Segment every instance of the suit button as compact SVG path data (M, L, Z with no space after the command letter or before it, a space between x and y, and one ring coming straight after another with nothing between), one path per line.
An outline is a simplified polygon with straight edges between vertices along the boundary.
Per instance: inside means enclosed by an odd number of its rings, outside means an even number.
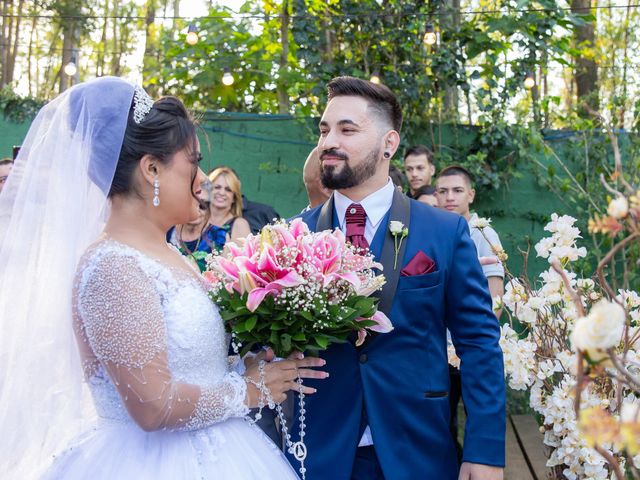
M366 363L368 361L368 357L367 354L363 354L365 353L361 354L359 358L359 362L362 364Z

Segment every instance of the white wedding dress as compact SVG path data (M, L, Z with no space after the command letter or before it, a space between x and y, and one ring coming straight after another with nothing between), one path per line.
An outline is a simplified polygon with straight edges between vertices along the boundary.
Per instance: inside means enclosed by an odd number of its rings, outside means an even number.
M260 430L246 420L247 408L244 403L246 384L242 377L231 368L228 361L228 345L221 317L196 276L168 266L126 245L107 239L97 243L84 254L77 271L74 292L74 323L86 376L98 416L97 424L56 457L44 478L71 480L106 480L151 479L155 480L246 479L296 479L296 474L280 451Z

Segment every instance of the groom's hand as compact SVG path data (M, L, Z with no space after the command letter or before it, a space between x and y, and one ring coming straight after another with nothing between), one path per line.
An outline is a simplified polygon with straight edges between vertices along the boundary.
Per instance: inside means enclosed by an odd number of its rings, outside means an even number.
M503 468L492 466L467 462L463 462L461 466L459 477L459 480L503 480Z

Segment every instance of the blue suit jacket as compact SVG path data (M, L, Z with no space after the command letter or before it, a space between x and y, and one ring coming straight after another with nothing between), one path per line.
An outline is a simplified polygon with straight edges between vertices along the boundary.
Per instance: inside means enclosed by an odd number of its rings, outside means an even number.
M499 324L491 308L491 296L464 218L400 196L396 193L392 208L380 225L371 249L376 256L380 255L380 242L393 252L393 239L388 230L388 220L397 220L397 204L405 201L409 234L403 245L397 271L393 269L393 254L382 255L386 278L391 278L390 299L382 299L380 305L395 326L392 332L378 335L357 350L351 343L333 345L320 355L327 360L328 379L304 383L317 388L317 393L306 398L307 479L314 480L350 478L357 447L366 423L370 426L377 454L386 479L456 479L458 471L455 448L449 430L449 379L446 342L446 328L450 330L457 353L461 359L462 392L467 413L463 461L499 466L504 466L505 446L505 390L502 353L499 344ZM421 250L436 262L436 272L411 277L399 277L399 271ZM314 231L321 216L322 206L302 214L303 219ZM294 441L298 440L298 414L296 397L296 410L290 432ZM334 218L333 203L330 198L324 216L329 205Z

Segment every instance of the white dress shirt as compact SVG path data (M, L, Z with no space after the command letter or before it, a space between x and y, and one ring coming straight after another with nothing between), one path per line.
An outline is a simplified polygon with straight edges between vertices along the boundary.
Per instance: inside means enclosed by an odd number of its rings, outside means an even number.
M334 204L338 218L338 223L341 230L346 234L346 209L353 203L360 204L364 209L366 213L365 237L370 245L382 220L391 207L395 187L390 178L385 186L369 195L359 202L355 202L338 191L334 191Z
M355 202L339 192L334 190L334 204L338 218L338 223L341 230L346 234L346 209L353 203L360 204L364 209L366 213L365 238L370 245L384 217L391 208L395 187L390 178L385 186L369 195L359 202ZM373 440L370 427L367 425L358 446L360 447L373 445Z

